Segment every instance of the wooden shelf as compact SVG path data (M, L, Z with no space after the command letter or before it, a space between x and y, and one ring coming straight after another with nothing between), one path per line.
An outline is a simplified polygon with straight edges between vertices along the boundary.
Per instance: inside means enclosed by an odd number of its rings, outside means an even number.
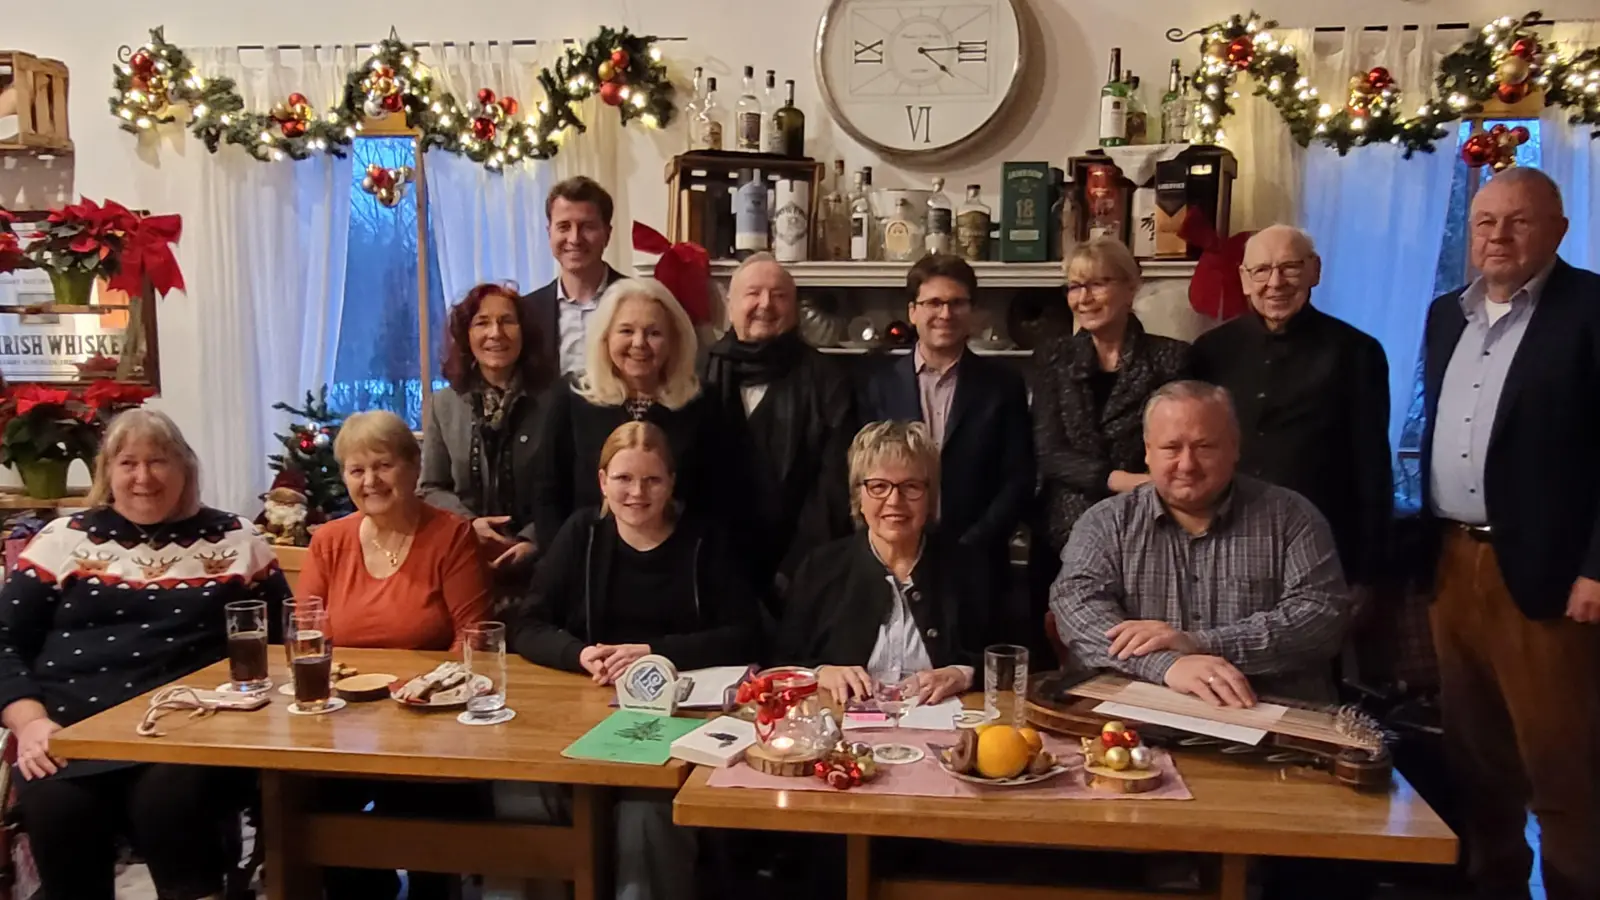
M904 288L909 262L800 262L784 264L800 287ZM1014 288L1061 288L1064 282L1060 262L1024 263L980 262L973 264L980 289ZM1194 275L1195 261L1148 260L1140 262L1145 280L1188 279ZM733 260L715 260L711 265L712 278L724 280L729 279L739 263ZM641 274L652 275L655 264L651 261L635 265Z
M88 487L71 487L67 496L55 499L42 499L30 497L24 494L20 488L0 488L0 510L82 509L87 508L86 498Z
M120 311L128 311L131 307L127 304L88 304L84 305L72 304L47 303L28 305L0 305L0 314L33 315L83 315L87 314L102 315Z

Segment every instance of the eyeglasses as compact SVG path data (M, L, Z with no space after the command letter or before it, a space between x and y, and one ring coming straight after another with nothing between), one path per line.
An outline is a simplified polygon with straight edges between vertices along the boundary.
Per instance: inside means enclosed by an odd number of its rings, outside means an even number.
M1097 294L1102 293L1111 287L1120 283L1120 279L1098 279L1082 282L1067 282L1065 291L1068 295L1090 291Z
M912 301L913 305L923 308L934 314L944 313L957 314L969 311L973 305L969 298L956 298L949 300L940 299L920 300Z
M1305 273L1309 260L1301 259L1275 264L1267 264L1250 267L1242 267L1247 276L1255 283L1268 283L1274 271L1286 281L1298 281Z
M865 479L859 483L869 498L877 500L887 499L892 492L898 490L904 500L914 501L924 498L928 489L928 484L925 480L915 479L898 482L882 479Z

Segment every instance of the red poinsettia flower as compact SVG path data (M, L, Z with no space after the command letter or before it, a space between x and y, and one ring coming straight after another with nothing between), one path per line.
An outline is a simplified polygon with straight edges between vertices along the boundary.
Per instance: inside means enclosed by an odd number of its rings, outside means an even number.
M38 406L59 406L64 408L71 398L70 392L62 389L49 388L38 384L25 384L15 387L11 392L11 398L15 400L18 414L25 415Z
M113 410L137 406L154 395L155 391L147 386L107 380L96 382L85 390L82 398L84 403L96 412L105 409Z
M73 238L69 244L69 249L74 252L81 253L88 253L102 248L100 241L93 235L89 233L81 233Z

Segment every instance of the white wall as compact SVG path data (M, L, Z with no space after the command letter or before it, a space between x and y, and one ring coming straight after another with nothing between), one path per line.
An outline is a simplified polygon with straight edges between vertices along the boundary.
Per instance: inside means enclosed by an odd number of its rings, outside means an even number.
M871 164L878 186L921 186L930 175L941 174L954 189L980 182L992 198L1001 161L1027 159L1059 160L1089 145L1095 133L1093 110L1109 46L1123 46L1125 64L1157 82L1175 54L1191 66L1197 46L1166 43L1166 28L1192 29L1251 6L1243 0L1024 0L1034 32L1029 49L1036 62L1023 98L995 138L974 149L959 169L915 170L884 165L831 125L820 102L811 64L816 24L828 0L588 0L578 4L548 0L390 0L383 4L294 0L259 3L219 3L214 0L168 0L150 7L109 0L34 0L6 4L0 15L0 45L64 60L73 74L72 131L77 145L75 189L79 194L160 210L160 170L135 158L132 138L118 130L105 102L117 47L138 43L150 26L165 24L168 38L185 46L369 41L384 35L391 23L410 41L588 37L602 24L626 25L636 31L688 38L663 47L681 79L697 64L728 84L747 63L797 81L797 100L808 115L809 153L829 160L842 153L851 168ZM1474 22L1523 10L1502 0L1354 0L1333 4L1310 0L1259 0L1257 11L1293 26ZM662 163L686 143L681 124L660 133L628 128L620 167L626 182L617 192L626 214L664 229L666 200ZM162 303L160 321L166 401L192 416L199 405L204 377L185 348L194 346L185 313L199 298L172 297ZM21 190L68 183L59 166L23 177L0 158L0 203L16 203ZM1594 0L1548 0L1540 6L1549 18L1594 16Z

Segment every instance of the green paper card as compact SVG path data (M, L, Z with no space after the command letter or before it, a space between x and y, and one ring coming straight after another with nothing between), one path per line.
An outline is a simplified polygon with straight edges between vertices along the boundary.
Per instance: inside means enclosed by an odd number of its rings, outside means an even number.
M644 765L663 765L669 760L672 742L705 723L702 719L663 716L619 709L562 751L562 757Z

